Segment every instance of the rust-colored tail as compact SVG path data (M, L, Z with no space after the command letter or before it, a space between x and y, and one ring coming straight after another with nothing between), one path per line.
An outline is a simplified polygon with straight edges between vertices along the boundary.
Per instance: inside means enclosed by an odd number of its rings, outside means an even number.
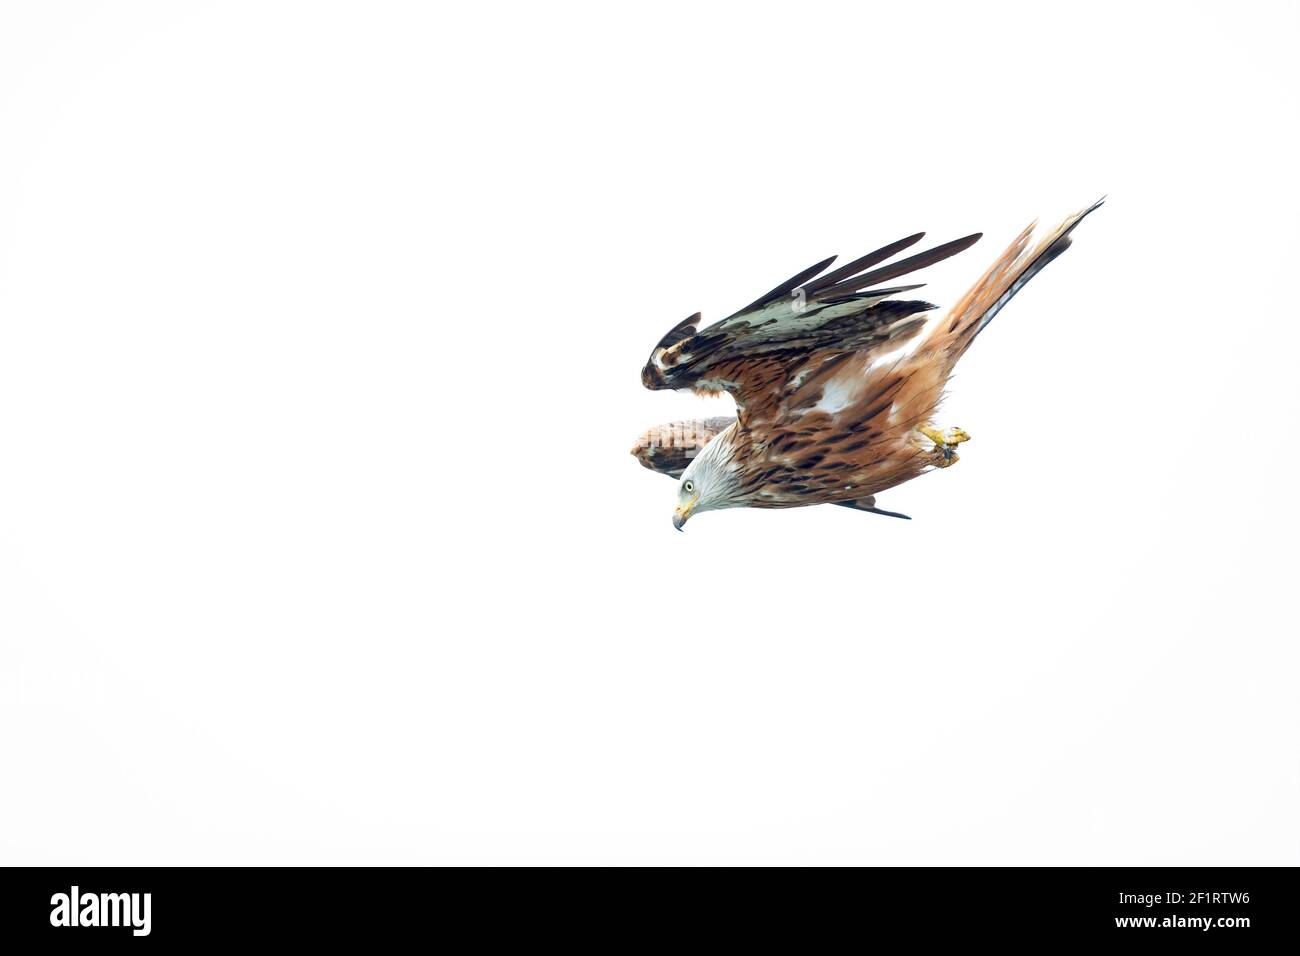
M978 334L1013 296L1049 263L1067 249L1071 243L1070 232L1090 213L1103 204L1103 199L1069 217L1038 243L1030 245L1036 223L1031 223L960 300L952 308L932 334L928 347L945 355L949 369L954 365Z

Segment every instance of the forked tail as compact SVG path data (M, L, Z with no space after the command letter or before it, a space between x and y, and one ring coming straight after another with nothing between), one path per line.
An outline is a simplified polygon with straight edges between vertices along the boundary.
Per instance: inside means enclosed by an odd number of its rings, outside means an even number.
M1069 217L1041 241L1031 246L1031 240L1036 223L1027 227L963 297L955 304L936 329L928 346L947 355L949 369L958 360L978 334L1016 293L1050 262L1066 250L1071 244L1070 233L1087 215L1102 205L1103 199Z

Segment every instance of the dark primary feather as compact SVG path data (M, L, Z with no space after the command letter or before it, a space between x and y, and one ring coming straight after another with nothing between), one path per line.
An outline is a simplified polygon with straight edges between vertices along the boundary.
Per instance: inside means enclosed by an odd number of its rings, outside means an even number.
M832 296L866 288L877 283L889 280L921 269L950 257L968 248L980 239L982 234L977 233L941 245L872 271L842 281L819 292L819 295Z
M838 304L855 300L863 300L865 309L865 300L878 300L882 297L892 296L903 292L912 291L924 287L924 283L915 284L885 288L876 288L844 294L831 295L824 291L816 295L815 302L819 304Z
M864 271L888 259L919 241L926 233L920 232L884 246L824 275L818 275L838 257L832 256L794 275L737 312L733 316L739 316L781 299L802 286L808 298L834 297L921 269L963 251L979 239L982 234L976 234L946 243L871 272Z
M835 260L838 256L831 256L826 259L794 275L737 312L733 316L740 315L782 298L801 286L809 279L817 275Z
M899 252L911 246L925 236L923 231L884 246L822 276L807 284L806 291L810 294L833 285L888 259Z

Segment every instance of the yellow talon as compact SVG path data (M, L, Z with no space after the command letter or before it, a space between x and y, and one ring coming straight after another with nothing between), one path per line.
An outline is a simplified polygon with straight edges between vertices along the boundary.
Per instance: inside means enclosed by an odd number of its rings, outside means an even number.
M945 444L942 432L930 425L922 425L916 429L937 446Z
M949 467L960 459L956 452L955 446L971 439L969 434L960 428L950 428L942 431L930 425L918 426L917 431L931 442L933 446L931 450L932 462L936 467L943 468Z

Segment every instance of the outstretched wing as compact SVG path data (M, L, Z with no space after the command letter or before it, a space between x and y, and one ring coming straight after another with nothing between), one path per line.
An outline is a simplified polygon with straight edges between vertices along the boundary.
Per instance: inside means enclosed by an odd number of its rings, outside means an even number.
M698 455L712 438L735 422L735 418L728 416L668 423L648 430L638 439L631 452L645 468L670 476L675 479L680 478L692 459Z
M824 271L834 262L834 256L796 274L733 315L699 331L699 313L672 328L656 346L641 376L648 389L692 388L707 392L728 391L735 397L742 423L753 417L773 418L783 391L815 355L819 366L830 354L864 351L887 343L898 344L920 331L924 324L923 313L934 307L927 302L892 299L895 295L921 287L915 284L882 289L879 285L962 252L981 237L977 233L888 264L880 265L920 240L924 234L918 233L880 248L828 273Z

